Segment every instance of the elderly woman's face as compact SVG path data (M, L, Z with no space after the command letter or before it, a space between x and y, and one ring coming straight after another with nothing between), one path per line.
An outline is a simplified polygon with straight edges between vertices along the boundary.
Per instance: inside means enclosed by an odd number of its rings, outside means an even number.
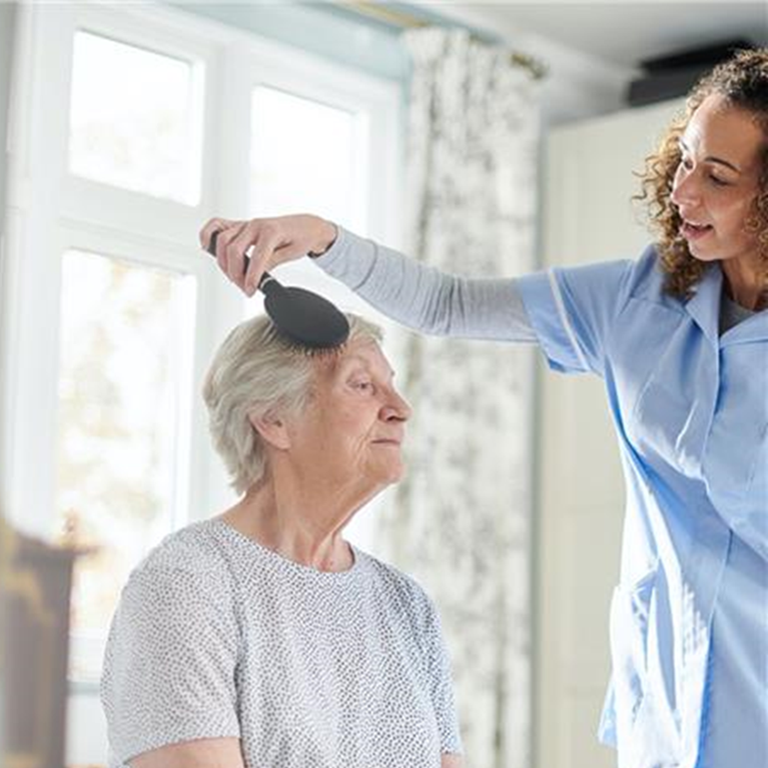
M706 98L692 116L680 141L682 157L674 179L672 198L683 221L681 234L687 241L691 254L704 261L739 258L751 259L755 255L757 247L756 235L744 232L744 225L759 189L760 159L766 138L758 124L748 112L729 105L722 96L715 94Z
M405 423L410 414L410 409L393 384L393 371L378 345L373 340L354 340L338 355L318 359L312 398L304 411L289 425L290 449L294 461L304 470L304 476L335 490L348 488L353 492L371 494L400 479L403 472L402 449Z

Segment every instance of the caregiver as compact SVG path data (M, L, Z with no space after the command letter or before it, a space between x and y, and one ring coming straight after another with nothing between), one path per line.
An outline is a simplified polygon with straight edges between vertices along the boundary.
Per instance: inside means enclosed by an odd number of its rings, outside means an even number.
M717 67L692 89L684 115L671 125L657 152L648 158L643 188L657 236L637 260L605 263L509 279L462 279L437 272L321 219L305 215L246 221L211 220L200 233L205 248L213 231L219 229L218 266L249 295L262 271L311 251L317 264L397 321L424 332L474 338L538 342L553 369L568 372L593 372L602 377L618 436L627 492L621 576L612 600L610 623L613 671L600 727L601 740L618 748L619 768L764 768L768 763L768 266L768 49L744 51ZM252 259L245 275L242 256L250 248Z

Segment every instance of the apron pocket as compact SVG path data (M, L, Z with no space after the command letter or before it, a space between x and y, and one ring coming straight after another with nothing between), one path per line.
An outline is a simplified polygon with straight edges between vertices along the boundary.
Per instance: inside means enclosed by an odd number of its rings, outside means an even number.
M618 730L631 729L643 699L647 678L648 633L651 604L657 578L657 565L629 588L621 584L614 589L610 612L610 630L611 650L616 701L616 717Z

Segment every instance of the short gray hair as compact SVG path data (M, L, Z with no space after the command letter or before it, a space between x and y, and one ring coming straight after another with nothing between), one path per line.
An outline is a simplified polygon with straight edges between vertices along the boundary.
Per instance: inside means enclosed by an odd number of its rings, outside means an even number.
M300 414L309 400L318 356L307 353L284 339L266 315L259 315L236 326L220 346L205 377L202 394L209 413L209 426L214 445L223 460L233 487L239 494L266 478L268 468L264 441L252 424L249 417L259 418L278 413L288 416ZM348 342L361 338L380 342L384 335L378 326L354 314L346 313L351 327Z

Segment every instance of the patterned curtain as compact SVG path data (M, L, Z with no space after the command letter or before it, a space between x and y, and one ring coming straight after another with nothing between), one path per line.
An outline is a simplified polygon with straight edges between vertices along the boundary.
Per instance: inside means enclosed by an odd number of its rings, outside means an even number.
M531 675L530 534L532 350L495 343L437 339L408 335L404 391L415 409L408 440L408 472L382 522L383 545L388 557L419 580L438 603L452 659L467 761L470 768L529 768L530 758ZM408 143L408 251L429 265L451 273L485 277L511 276L529 271L534 263L538 135L538 87L526 72L510 63L509 52L476 42L466 32L431 28L406 32L405 39L412 58Z

